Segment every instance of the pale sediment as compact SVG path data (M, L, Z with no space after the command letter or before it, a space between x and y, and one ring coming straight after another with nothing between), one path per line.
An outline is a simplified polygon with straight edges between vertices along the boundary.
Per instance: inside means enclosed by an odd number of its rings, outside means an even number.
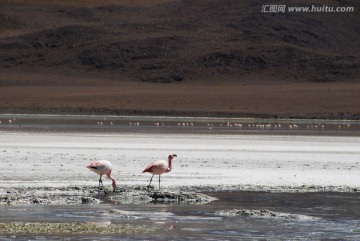
M207 203L198 193L208 193L224 191L301 192L358 192L360 180L358 173L360 169L358 142L360 137L283 136L249 135L205 135L127 133L100 134L80 133L51 133L1 132L0 139L2 146L1 154L3 169L1 174L0 193L0 205L18 205L29 204L52 205L96 204L100 202L137 203L161 202L166 203ZM155 192L159 185L154 183L155 189L145 190L151 175L141 174L142 170L148 165L149 161L163 158L170 153L177 153L178 157L174 162L172 171L161 176L161 190L168 192ZM85 168L92 160L104 159L111 161L113 165L112 175L116 178L118 185L116 193L111 193L111 182L104 177L104 186L108 191L107 195L97 189L99 177ZM197 194L192 196L188 192Z

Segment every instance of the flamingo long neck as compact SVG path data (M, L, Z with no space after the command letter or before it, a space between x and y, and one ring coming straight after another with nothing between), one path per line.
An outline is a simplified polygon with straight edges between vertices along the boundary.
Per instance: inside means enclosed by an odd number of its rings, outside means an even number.
M170 155L168 158L168 168L167 172L170 172L172 168L172 161L173 157Z
M116 180L114 179L115 178L110 175L112 174L107 174L107 177L112 180L112 184L113 190L115 190L117 186L116 184Z

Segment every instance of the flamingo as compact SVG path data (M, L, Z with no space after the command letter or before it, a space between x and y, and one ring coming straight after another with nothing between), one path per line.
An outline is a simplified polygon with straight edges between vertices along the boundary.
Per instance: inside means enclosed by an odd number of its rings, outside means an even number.
M102 185L104 190L105 195L106 193L106 192L102 182L102 175L107 175L108 178L112 180L113 193L114 192L115 192L116 187L116 183L115 179L111 176L112 168L112 166L110 162L106 160L101 160L93 162L89 165L85 167L89 168L92 171L100 175L99 184L99 191L100 189L100 185Z
M164 173L170 172L172 170L172 166L171 162L174 157L177 157L176 153L168 156L168 162L167 162L164 160L157 160L151 163L148 166L142 173L148 172L152 174L153 174L150 180L150 182L148 186L149 189L152 181L154 175L159 175L159 191L160 189L160 175Z

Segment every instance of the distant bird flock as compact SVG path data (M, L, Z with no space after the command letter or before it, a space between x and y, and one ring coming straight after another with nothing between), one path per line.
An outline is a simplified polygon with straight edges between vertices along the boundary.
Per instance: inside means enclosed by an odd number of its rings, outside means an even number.
M135 121L137 122L128 122L128 126L131 127L166 127L190 128L193 127L200 128L205 127L210 130L215 129L213 128L224 129L229 128L247 130L262 130L260 129L269 130L300 130L298 129L305 130L325 130L326 128L333 129L335 128L340 129L350 128L352 126L349 124L343 124L334 126L333 124L329 125L318 123L320 124L302 124L302 125L295 123L277 124L269 123L265 124L253 123L233 123L229 122L219 123L209 123L199 122L195 123L191 122L175 122L177 123L171 122L167 123L163 122L152 122L154 123L145 122L143 123ZM100 121L96 124L100 126L106 125L109 126L116 126L116 123L112 122L105 123L105 122ZM125 125L122 123L118 123L118 125Z
M192 128L207 128L208 130L212 130L216 129L221 130L225 130L230 128L234 130L332 130L336 129L341 130L345 130L351 127L351 123L333 124L324 124L320 122L311 124L307 123L291 123L291 120L288 121L289 123L284 122L283 124L279 123L257 123L255 118L253 123L248 120L242 123L236 122L204 122L204 121L193 123L195 122L157 122L143 121L145 122L133 121L128 122L120 121L108 121L104 119L100 120L94 122L95 126L102 128L108 127L109 128L114 128L127 126L130 127L157 127ZM16 125L20 126L27 123L25 123L14 118L9 119L0 119L0 126L16 126Z

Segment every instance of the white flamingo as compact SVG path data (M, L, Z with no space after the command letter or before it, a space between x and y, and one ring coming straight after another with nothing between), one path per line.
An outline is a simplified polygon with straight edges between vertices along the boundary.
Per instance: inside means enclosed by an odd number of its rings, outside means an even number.
M100 175L99 182L99 192L100 190L100 186L102 185L105 195L106 193L106 192L102 182L102 175L107 175L108 178L112 180L113 193L114 191L115 193L116 185L116 181L111 175L112 170L112 166L110 162L106 160L100 160L98 161L92 162L91 164L86 167L90 169L90 170Z

